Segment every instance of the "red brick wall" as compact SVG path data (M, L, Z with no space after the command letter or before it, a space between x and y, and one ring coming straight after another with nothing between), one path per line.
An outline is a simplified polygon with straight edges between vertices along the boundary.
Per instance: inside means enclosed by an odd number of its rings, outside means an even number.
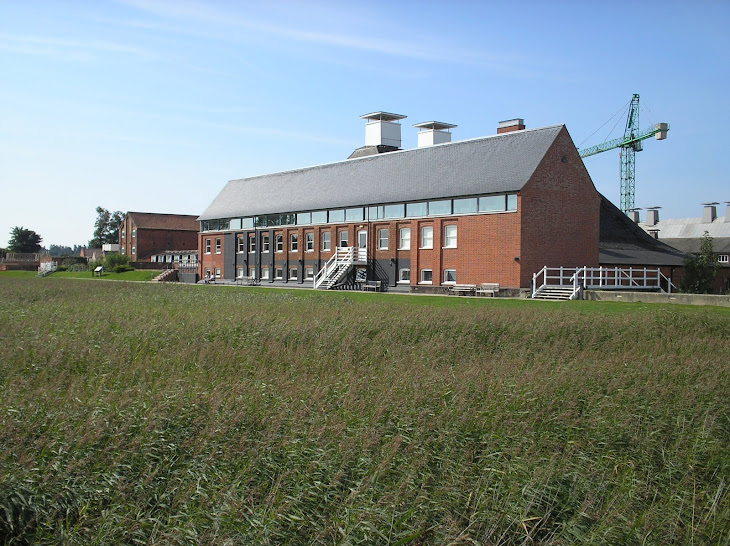
M521 267L521 286L529 286L533 274L545 266L563 266L567 267L598 266L599 250L600 198L567 131L563 128L521 193L522 242L520 259Z

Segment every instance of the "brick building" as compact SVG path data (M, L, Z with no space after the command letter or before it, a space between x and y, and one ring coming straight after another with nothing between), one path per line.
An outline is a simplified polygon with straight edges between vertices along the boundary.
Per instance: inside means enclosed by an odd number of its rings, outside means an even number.
M382 112L366 115L366 145L354 152L350 159L318 166L230 181L201 215L199 240L200 276L208 272L224 279L251 275L263 283L310 283L338 247L354 249L353 265L338 283L344 287L366 278L380 280L383 287L398 287L412 291L441 291L452 284L499 283L503 288L529 288L533 273L545 265L598 266L601 195L596 190L568 132L563 124L526 130L521 119L501 123L496 135L450 143L449 125L436 122L419 124L419 148L400 150L400 121L404 117Z
M180 254L186 254L190 251L197 251L199 224L195 215L186 215L128 212L124 217L119 230L119 237L120 253L128 255L132 262L149 262L153 256L170 251L175 251Z

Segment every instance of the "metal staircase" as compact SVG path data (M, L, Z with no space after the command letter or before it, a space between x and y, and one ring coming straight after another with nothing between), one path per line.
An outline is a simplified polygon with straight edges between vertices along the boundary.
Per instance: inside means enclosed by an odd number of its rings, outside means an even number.
M355 260L355 247L340 247L335 250L333 255L318 272L314 279L314 289L322 288L329 289L338 284L352 267Z

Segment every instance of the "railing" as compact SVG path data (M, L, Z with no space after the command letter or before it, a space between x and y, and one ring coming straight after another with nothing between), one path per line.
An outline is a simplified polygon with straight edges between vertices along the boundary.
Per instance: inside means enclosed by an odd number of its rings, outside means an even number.
M584 267L577 270L575 276L575 283L586 289L612 289L641 290L657 290L668 293L672 292L673 285L670 279L663 274L659 268L636 268L600 267L596 268Z
M57 270L57 264L54 260L49 262L43 262L39 265L38 270L38 275L44 277L51 274Z
M352 265L353 262L355 247L337 247L333 255L316 274L313 281L313 285L315 289L319 288L325 281L329 279L331 275L336 274L341 266L346 265Z
M659 268L654 269L650 268L588 267L577 268L551 267L544 266L539 272L533 274L532 291L533 298L548 287L561 287L573 289L571 299L575 299L581 295L581 291L585 289L616 290L657 290L670 293L674 287L670 279L663 274Z

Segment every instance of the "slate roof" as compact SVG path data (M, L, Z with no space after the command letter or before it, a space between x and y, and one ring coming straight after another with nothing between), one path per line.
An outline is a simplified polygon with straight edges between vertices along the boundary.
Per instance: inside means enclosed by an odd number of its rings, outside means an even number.
M629 218L601 194L600 221L599 260L600 265L675 266L683 265L684 253L656 239L647 233L637 224Z
M701 218L689 218L661 220L654 225L640 224L643 229L657 231L660 240L682 251L698 253L706 231L712 239L714 252L724 254L730 253L730 219L726 213L726 217L717 217L711 222L707 222Z
M137 229L161 229L177 231L193 231L198 232L200 228L196 215L159 214L154 213L128 212L127 215L131 217Z
M564 126L556 125L431 146L373 155L317 166L230 181L198 219L203 220L359 206L519 191L529 180L543 157Z

